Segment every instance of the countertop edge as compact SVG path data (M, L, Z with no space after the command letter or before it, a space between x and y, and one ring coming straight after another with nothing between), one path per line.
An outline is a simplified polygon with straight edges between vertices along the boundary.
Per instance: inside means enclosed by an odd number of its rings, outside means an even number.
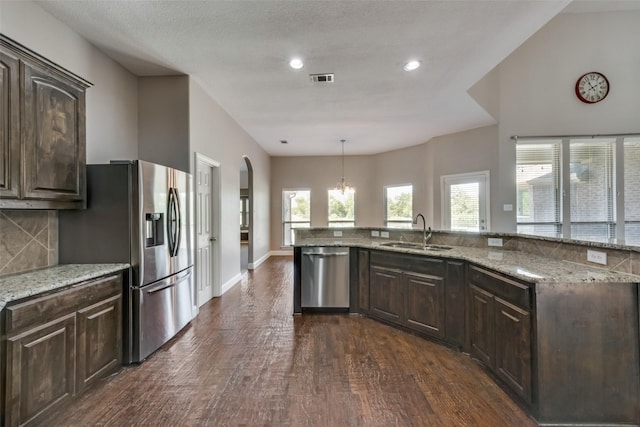
M131 264L125 263L114 263L112 264L71 264L59 265L37 270L26 272L0 278L0 310L4 309L6 305L18 300L47 292L65 288L77 284L123 270L129 268Z

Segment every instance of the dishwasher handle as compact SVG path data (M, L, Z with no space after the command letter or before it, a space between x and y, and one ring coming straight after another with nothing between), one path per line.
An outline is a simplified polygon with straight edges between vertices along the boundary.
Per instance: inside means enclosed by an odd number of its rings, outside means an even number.
M311 257L328 257L343 256L347 256L350 254L347 252L325 253L319 253L303 252L303 255Z

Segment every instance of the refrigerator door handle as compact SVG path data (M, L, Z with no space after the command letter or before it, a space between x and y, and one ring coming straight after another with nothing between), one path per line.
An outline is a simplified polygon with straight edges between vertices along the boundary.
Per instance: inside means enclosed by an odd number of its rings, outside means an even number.
M174 251L173 256L177 256L179 251L181 236L181 232L182 224L181 226L182 219L182 215L179 197L178 189L174 187L174 200L176 216L175 232L174 247Z
M167 220L169 247L170 256L173 257L177 255L180 235L180 217L177 193L176 189L172 187L169 190L168 216Z

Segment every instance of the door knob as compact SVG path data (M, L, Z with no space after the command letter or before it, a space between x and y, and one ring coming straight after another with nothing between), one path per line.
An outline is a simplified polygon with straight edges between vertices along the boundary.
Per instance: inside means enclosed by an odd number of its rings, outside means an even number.
M213 242L217 241L217 238L216 237L212 237L209 239L212 243Z

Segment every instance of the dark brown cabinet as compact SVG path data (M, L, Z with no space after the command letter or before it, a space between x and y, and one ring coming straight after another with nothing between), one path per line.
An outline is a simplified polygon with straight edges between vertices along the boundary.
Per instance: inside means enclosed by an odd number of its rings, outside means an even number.
M2 50L0 52L0 167L0 198L15 198L19 197L20 147L19 112L19 58L11 52Z
M402 278L402 271L390 268L376 266L372 266L370 273L370 311L374 316L396 323L402 323L404 318L403 313L404 303L403 299Z
M527 403L531 404L532 362L531 298L531 288L527 285L472 265L469 269L470 317L470 333L471 355L487 366Z
M0 148L2 156L0 163L0 208L43 209L83 208L85 203L86 182L85 171L86 156L85 149L85 90L91 84L3 36L0 36L0 55L2 116L0 120Z
M4 425L9 426L42 423L48 412L79 393L96 380L119 369L121 364L122 332L122 276L118 274L93 280L66 290L8 305L2 313L6 331L6 353L4 369Z
M405 273L403 286L405 294L404 301L404 305L405 325L411 328L440 338L445 338L445 332L444 278L430 275L414 273Z
M370 268L369 264L370 254L369 250L358 250L358 267L357 271L358 295L358 306L359 312L365 314L369 312L370 308Z
M369 291L370 299L370 315L411 329L438 338L445 338L445 262L439 259L386 252L378 252L372 251L370 257L370 287Z

